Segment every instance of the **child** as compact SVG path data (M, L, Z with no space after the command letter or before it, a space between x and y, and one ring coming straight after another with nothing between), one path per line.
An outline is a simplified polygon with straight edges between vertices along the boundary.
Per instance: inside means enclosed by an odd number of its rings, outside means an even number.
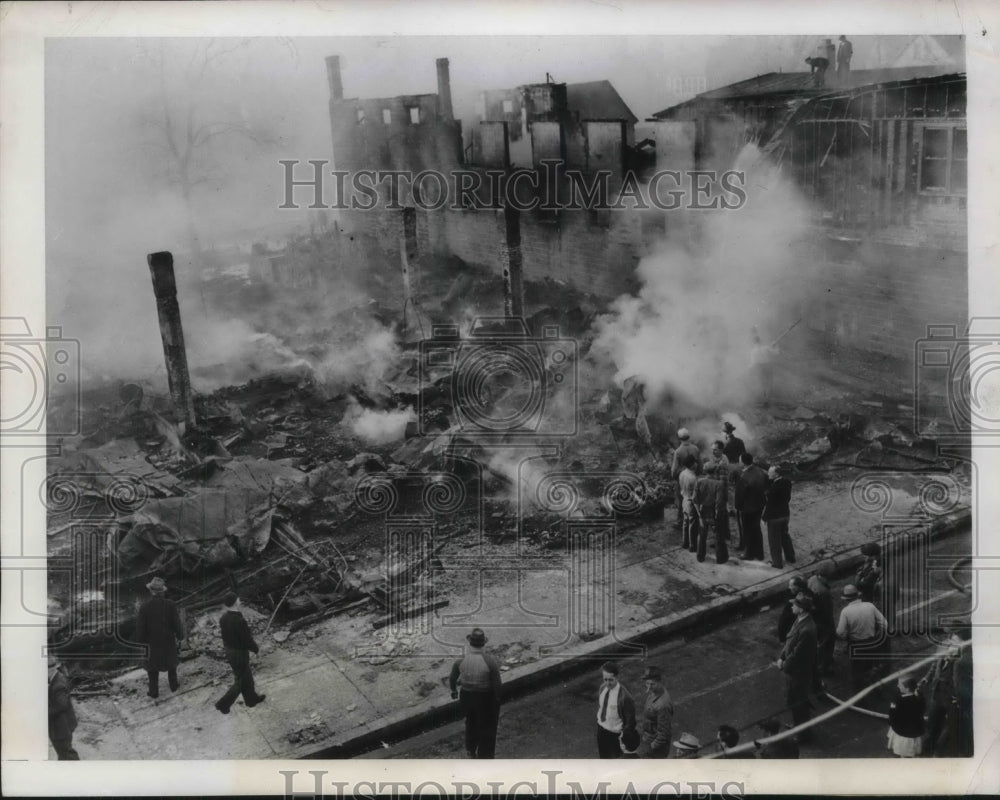
M916 692L916 679L911 675L905 675L898 680L899 697L890 705L887 746L896 756L906 758L920 756L922 749L921 744L925 729L924 713L925 709L925 702Z

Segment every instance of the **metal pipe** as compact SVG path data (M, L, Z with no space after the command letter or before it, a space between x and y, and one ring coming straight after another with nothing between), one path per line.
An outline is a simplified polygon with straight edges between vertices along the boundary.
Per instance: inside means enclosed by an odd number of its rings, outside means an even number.
M146 255L152 280L165 358L170 393L174 404L179 429L182 434L187 425L194 426L196 422L192 399L192 393L177 297L172 254L165 251Z

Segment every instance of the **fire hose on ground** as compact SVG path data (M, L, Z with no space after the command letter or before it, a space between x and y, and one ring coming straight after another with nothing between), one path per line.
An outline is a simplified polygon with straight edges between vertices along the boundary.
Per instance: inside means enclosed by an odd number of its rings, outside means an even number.
M728 749L723 753L713 753L704 757L709 758L731 757L754 750L756 746L778 742L810 729L850 709L863 711L881 719L887 719L886 715L870 712L866 709L855 709L858 702L882 686L890 683L909 673L926 668L943 657L942 653L937 653L886 676L857 693L846 701L838 701L835 707L824 713L788 730ZM971 646L971 640L953 646L954 650L960 652ZM824 693L832 699L837 700L828 694Z

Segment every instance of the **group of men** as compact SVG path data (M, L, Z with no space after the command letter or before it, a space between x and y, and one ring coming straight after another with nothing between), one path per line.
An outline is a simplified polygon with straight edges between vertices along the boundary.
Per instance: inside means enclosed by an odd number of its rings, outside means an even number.
M680 442L674 452L671 473L677 484L677 524L682 533L682 548L695 553L699 563L707 557L709 529L713 530L717 564L728 562L730 498L737 523L739 556L744 560L765 560L761 522L766 522L768 533L769 564L779 569L797 560L789 531L791 483L776 464L765 471L757 464L741 439L735 435L736 427L727 420L723 425L723 439L714 441L709 455L703 459L699 447L692 442L689 430L681 427L676 434Z
M804 60L809 65L815 87L821 87L825 85L825 74L830 65L836 60L838 85L847 86L850 70L850 63L853 56L853 45L843 34L839 38L839 45L835 46L831 39L827 38L816 48L813 55Z
M166 671L170 692L176 692L180 686L177 670L179 662L180 645L186 638L186 631L176 604L166 598L167 584L161 577L154 577L146 586L151 595L139 608L133 640L146 646L145 666L148 682L147 697L159 699L159 674ZM266 695L256 693L250 662L250 653L259 653L259 648L242 613L239 596L231 592L224 598L225 610L219 621L222 641L228 662L233 672L233 683L222 698L215 703L215 709L227 715L232 705L241 693L248 708L264 702ZM71 697L71 686L67 674L56 658L49 657L49 736L59 760L80 760L72 744L72 735L77 723Z

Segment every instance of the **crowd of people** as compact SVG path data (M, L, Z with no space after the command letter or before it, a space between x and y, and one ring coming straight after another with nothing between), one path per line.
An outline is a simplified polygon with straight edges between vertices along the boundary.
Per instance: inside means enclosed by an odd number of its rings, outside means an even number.
M785 680L785 706L795 727L810 721L814 696L825 692L824 677L832 673L837 640L846 646L852 690L859 692L882 676L891 639L887 618L892 619L900 592L887 566L886 555L876 542L861 548L864 561L840 594L844 604L837 616L828 576L821 571L788 579L789 597L778 618L777 637L780 646L775 663ZM678 519L683 547L705 561L711 531L718 564L727 563L730 513L736 518L739 556L749 561L765 559L762 522L766 524L769 564L779 569L797 560L789 528L792 482L773 464L765 473L728 421L705 457L686 429L679 429L672 474L677 483ZM899 681L888 715L887 749L899 756L963 756L972 754L972 678L970 649L961 645L971 636L967 626L956 628L932 666L920 679L907 673ZM619 678L619 666L611 660L602 665L597 715L597 755L601 758L698 758L708 750L690 731L673 738L674 706L661 669L651 664L644 671L645 701L642 708ZM449 680L452 697L458 700L465 719L465 747L469 758L494 758L503 691L500 664L485 648L489 639L478 627L469 634L466 654L454 663ZM150 595L139 611L134 639L147 645L148 697L159 698L159 673L166 672L171 692L178 690L178 651L186 633L175 604L165 598L167 584L157 576L146 585ZM241 612L239 596L228 594L219 628L234 682L214 706L225 715L241 693L248 709L266 700L255 691L250 655L259 649ZM77 723L68 675L56 659L49 658L49 736L59 760L79 760L71 739ZM758 758L798 758L798 744L809 741L809 728L790 737L755 745ZM719 727L713 752L723 758L739 743L740 731L725 724ZM766 740L783 729L777 716L755 723Z
M679 443L673 454L671 474L676 483L677 503L677 525L682 531L682 548L694 553L699 562L706 560L710 535L718 564L729 562L730 516L735 518L737 534L736 548L741 559L751 561L766 561L777 570L796 562L796 554L789 527L792 485L779 466L772 465L765 471L755 460L731 422L725 421L722 428L723 438L713 442L709 453L704 456L685 427L677 431ZM762 522L767 528L767 551L765 555Z

